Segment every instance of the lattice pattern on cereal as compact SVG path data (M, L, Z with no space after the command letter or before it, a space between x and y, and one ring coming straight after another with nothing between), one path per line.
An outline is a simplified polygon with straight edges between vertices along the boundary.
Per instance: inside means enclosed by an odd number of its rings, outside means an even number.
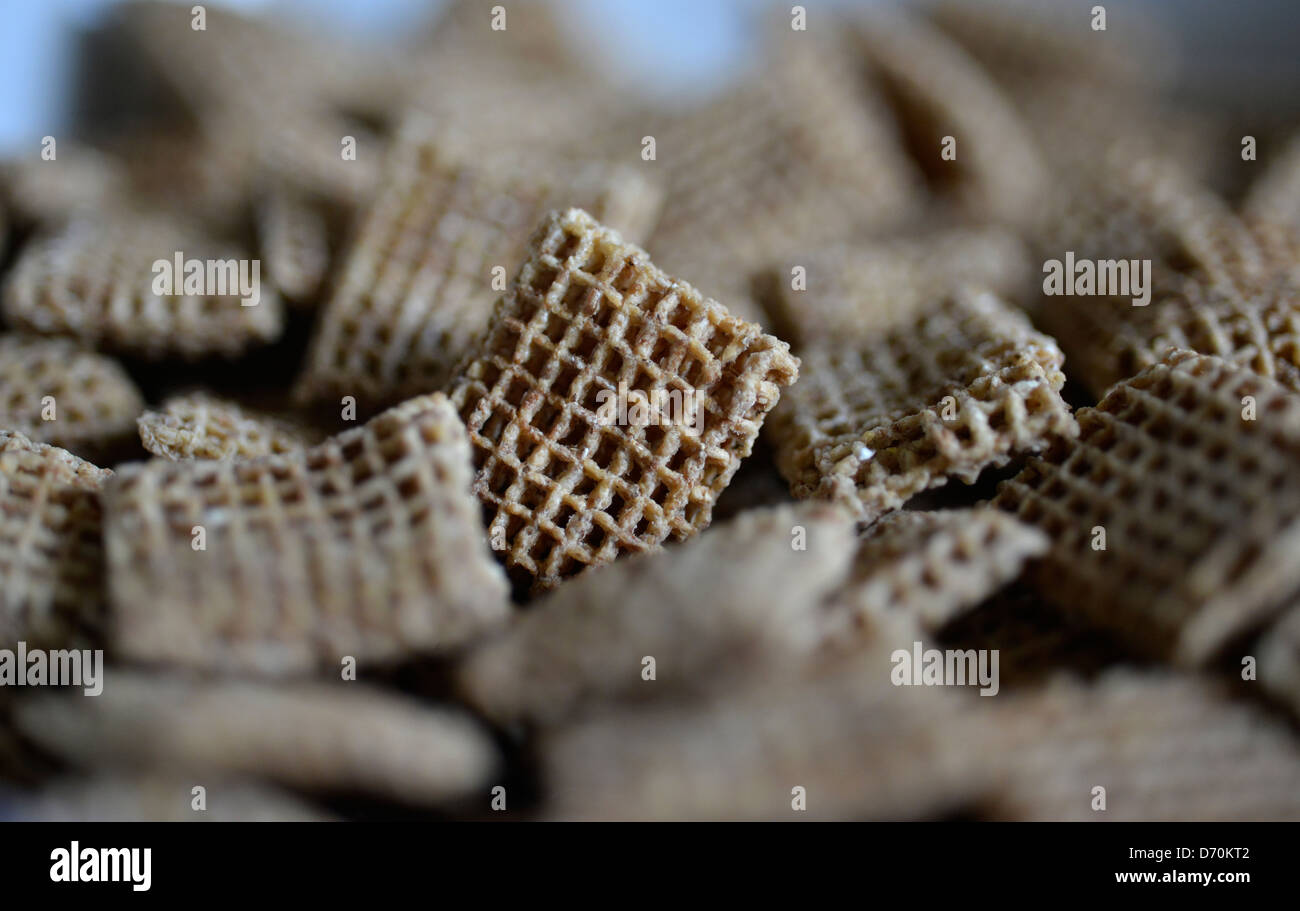
M646 254L578 209L550 214L534 235L530 253L511 291L498 306L478 354L464 364L453 384L452 397L469 429L478 473L474 488L491 514L490 530L513 573L540 589L550 587L585 568L688 537L708 525L715 500L751 448L766 414L797 375L798 363L783 342L734 317L715 302L657 269Z
M157 409L144 412L136 421L141 442L146 450L156 456L175 461L196 459L203 460L248 459L266 455L300 452L315 442L309 429L281 419L248 411L233 402L225 401L203 393L194 393L169 399Z
M1180 350L1111 390L1097 407L1079 410L1079 439L1060 442L1000 487L994 503L1049 534L1053 546L1033 575L1044 598L1121 635L1138 650L1187 662L1205 662L1232 639L1265 621L1284 599L1300 589L1300 571L1290 553L1300 533L1294 518L1300 503L1300 484L1292 467L1300 446L1300 399L1274 382L1213 357Z
M101 626L103 578L99 489L112 472L97 467L61 449L29 440L23 434L0 430L0 639L8 648L22 639L34 647L62 648L86 634L94 636Z
M81 350L68 340L10 335L0 336L0 429L21 432L33 441L50 443L90 457L112 452L133 433L134 423L145 404L135 384L118 363L106 357Z
M205 668L285 674L338 665L344 656L371 663L460 644L506 618L506 581L484 543L478 506L470 492L470 460L465 432L444 395L416 398L306 451L234 461L156 462L124 466L105 493L105 527L113 642L120 655Z
M278 338L283 329L283 304L270 288L261 286L259 269L238 250L226 248L183 223L154 217L124 215L78 222L25 246L4 286L2 309L6 321L24 331L70 337L85 345L148 358L230 356ZM197 281L186 294L186 280ZM159 260L167 264L165 269L154 269Z
M991 294L964 290L895 323L888 331L860 341L850 339L802 350L802 379L787 394L773 415L769 431L778 465L796 498L824 499L845 504L867 521L900 506L916 493L956 478L971 484L986 467L1005 465L1012 457L1045 448L1054 438L1076 432L1069 408L1061 398L1063 356L1052 339L1033 330L1025 318Z
M618 170L594 166L563 180L484 169L418 136L400 144L390 162L383 188L370 208L344 261L338 286L325 306L298 388L299 397L318 399L350 395L369 408L445 387L454 368L486 331L492 307L516 269L538 221L555 206L581 202L620 228L645 232L656 216L659 198L648 182Z

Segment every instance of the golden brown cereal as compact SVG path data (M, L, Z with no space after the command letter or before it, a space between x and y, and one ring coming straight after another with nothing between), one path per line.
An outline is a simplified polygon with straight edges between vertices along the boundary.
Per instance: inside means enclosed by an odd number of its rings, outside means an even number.
M495 721L528 720L550 724L593 702L658 698L699 690L743 667L778 663L808 640L809 615L820 598L846 575L854 546L853 522L846 514L824 503L752 510L664 553L638 555L585 574L535 602L502 635L470 652L459 672L460 685L470 702ZM654 659L654 678L646 680L646 658Z
M247 412L234 403L217 399L201 392L172 398L162 404L159 411L146 411L136 421L143 447L154 455L175 461L194 459L210 460L255 458L262 455L293 453L305 449L314 441L310 430L270 416Z
M1300 505L1300 480L1293 469L1300 446L1300 400L1278 384L1213 357L1180 350L1111 390L1096 408L1080 409L1078 441L1061 441L1001 486L994 503L1049 534L1053 547L1032 576L1044 598L1121 635L1138 650L1187 662L1207 662L1230 640L1265 621L1282 600L1300 589L1300 571L1291 554L1299 534L1294 518Z
M604 167L585 169L570 181L506 174L459 162L438 144L417 138L401 144L389 165L387 177L344 261L338 286L324 309L296 395L317 400L352 395L367 409L413 395L445 388L454 368L486 331L493 304L512 279L538 221L555 205L581 201L617 225L645 231L657 212L658 198L644 181Z
M478 725L457 711L427 705L356 682L249 683L234 680L204 682L176 676L159 676L110 667L100 696L47 693L21 702L15 709L20 730L39 745L75 766L106 771L160 772L175 775L254 776L295 788L363 793L417 805L437 804L483 786L498 764L495 747Z
M186 225L166 219L127 215L74 223L57 233L26 245L4 287L3 314L14 327L30 332L68 336L86 345L151 358L178 356L190 358L216 354L233 356L254 345L277 339L283 328L283 304L269 287L258 287L252 263L235 250L225 249ZM170 272L178 291L191 276L221 278L227 293L155 293ZM249 279L251 305L245 305L240 277ZM153 268L159 260L167 263L167 271ZM184 264L180 270L174 268L178 254ZM190 266L191 262L201 263L202 273ZM223 290L213 285L207 291Z
M102 612L102 581L101 514L97 491L111 473L58 448L33 442L20 433L0 431L0 641L10 646L23 639L32 647L63 647L82 633L96 631Z
M5 335L0 336L0 429L21 432L33 441L49 443L88 455L108 453L132 433L136 417L145 407L140 393L123 368L110 358L80 350L69 340Z
M1033 330L1027 319L991 294L963 290L894 323L889 330L860 341L851 339L802 351L802 377L774 412L769 431L779 467L797 499L824 499L847 505L865 520L873 520L923 490L945 484L954 477L971 484L985 467L1005 465L1013 456L1045 448L1053 438L1075 433L1074 421L1060 396L1062 355L1052 339Z
M1300 820L1300 752L1284 727L1252 706L1232 702L1213 681L1173 674L1144 674L1117 669L1090 686L1066 678L1020 694L995 708L994 718L973 726L963 749L982 752L1000 767L1000 783L987 809L994 818L1047 821L1122 820L1131 821ZM1097 786L1105 789L1105 813L1094 808Z
M497 307L478 355L464 364L453 384L452 397L469 429L477 470L475 491L491 511L491 534L504 550L509 569L542 590L587 567L606 563L623 553L651 550L668 540L684 540L709 524L714 502L751 449L766 414L797 375L798 364L785 343L736 318L712 300L656 268L645 253L578 209L550 214L533 237L531 251L512 289Z
M469 492L471 471L465 431L444 395L415 398L309 450L239 461L161 462L125 466L105 492L105 525L113 641L119 653L140 660L172 662L196 667L280 674L334 667L347 655L364 664L457 645L506 619L506 581L484 543L478 505Z

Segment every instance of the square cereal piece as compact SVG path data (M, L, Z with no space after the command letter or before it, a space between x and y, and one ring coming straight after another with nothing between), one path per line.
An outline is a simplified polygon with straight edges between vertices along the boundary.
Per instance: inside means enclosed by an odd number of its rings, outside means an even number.
M769 429L779 467L797 498L830 500L848 505L866 522L900 506L913 495L956 478L971 484L986 467L1005 465L1014 455L1045 448L1054 437L1077 432L1069 407L1061 398L1063 356L1052 339L1033 330L1026 318L989 293L962 291L898 320L887 330L862 341L846 340L801 351L803 377L775 410Z
M79 634L96 630L101 619L102 557L99 488L112 474L61 449L29 440L22 434L0 430L0 642L10 646L22 639L31 647L65 647Z
M194 359L212 355L236 356L249 348L278 339L284 327L283 303L269 286L260 282L260 261L246 259L246 254L226 247L189 224L169 218L128 213L77 221L25 245L6 281L0 306L6 321L24 332L70 337L85 346L152 359L179 357ZM182 292L195 259L203 263L205 281L208 274L226 280L226 293L154 293L167 273L153 268L160 260L167 263L177 291ZM243 305L237 274L247 276L257 303ZM185 263L180 271L173 267L178 254ZM208 268L214 260L226 264L221 269ZM233 262L239 273L226 268Z
M458 645L506 618L507 582L484 542L479 508L470 491L471 469L465 431L443 394L416 398L309 450L236 461L159 461L125 466L105 494L105 530L111 607L111 636L118 653L135 660L165 662L208 669L287 674L337 666L344 655L366 664Z
M99 459L115 451L133 435L135 420L144 408L144 399L123 367L110 358L80 349L70 340L13 335L0 336L0 429L23 432L32 441L48 443Z
M607 563L622 553L654 549L665 541L687 538L709 524L714 502L752 446L766 414L797 375L798 364L785 343L732 316L720 305L655 267L647 254L578 209L550 214L533 237L531 252L510 292L500 301L478 355L463 364L450 393L470 431L477 471L475 490L491 512L491 538L516 577L544 590L589 566ZM635 393L662 408L637 413Z
M1043 598L1120 636L1139 653L1198 665L1213 658L1236 637L1258 627L1300 589L1300 568L1293 551L1300 538L1300 480L1294 468L1300 453L1300 398L1252 371L1188 351L1176 351L1132 379L1114 386L1097 407L1078 411L1079 439L1059 442L1001 486L993 503L1048 533L1053 545L1031 575ZM1245 417L1255 407L1257 420Z

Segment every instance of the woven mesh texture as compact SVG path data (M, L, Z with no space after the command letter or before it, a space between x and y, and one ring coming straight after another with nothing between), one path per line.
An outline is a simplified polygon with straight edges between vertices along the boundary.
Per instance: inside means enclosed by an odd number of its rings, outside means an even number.
M81 633L98 631L102 617L102 578L101 513L97 490L113 472L97 467L61 449L33 442L19 433L0 431L0 641L8 647L23 639L32 648L66 646Z
M797 374L798 363L785 344L735 317L687 284L672 279L652 265L647 254L578 210L552 213L539 228L514 287L498 306L480 352L462 367L451 394L469 430L478 472L474 488L489 510L492 537L503 544L508 567L545 589L587 567L690 536L709 524L713 503L751 449L764 417ZM634 390L659 407L637 409ZM610 406L621 398L627 403L626 420Z
M469 453L463 428L441 394L410 401L307 451L238 461L155 462L124 467L104 495L113 641L122 655L214 669L293 673L319 666L337 668L343 655L370 662L458 644L503 620L507 610L505 580L483 541L478 506L471 495Z
M971 483L985 467L1004 465L1013 455L1045 448L1054 437L1076 431L1069 409L1059 394L1063 357L1052 339L1032 330L1026 318L987 293L959 292L869 340L801 350L802 377L775 412L769 430L778 465L797 498L824 499L846 504L867 521L899 506L917 492L944 484L952 477Z
M1300 488L1293 466L1300 440L1300 401L1275 383L1215 358L1179 351L1115 388L1094 408L1079 410L1079 439L1058 444L1000 487L994 502L1048 533L1053 547L1034 575L1043 597L1120 634L1138 650L1188 661L1205 661L1231 639L1263 621L1281 600L1300 588L1300 571L1291 555L1300 530L1295 524ZM1247 396L1255 402L1256 420L1242 419L1249 414Z

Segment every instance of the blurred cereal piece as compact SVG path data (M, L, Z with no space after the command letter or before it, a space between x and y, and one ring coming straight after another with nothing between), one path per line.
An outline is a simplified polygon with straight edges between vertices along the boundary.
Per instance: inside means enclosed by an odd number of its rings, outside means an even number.
M1234 703L1213 680L1170 674L1142 674L1126 669L1108 673L1091 685L1067 678L1011 696L973 728L963 748L981 753L1000 768L999 783L984 812L992 818L1041 821L1212 821L1300 820L1300 751L1287 729L1252 705ZM1105 812L1093 808L1097 786L1105 789Z
M1243 212L1252 219L1289 226L1300 232L1300 133L1296 133L1289 140L1283 149L1267 166L1264 172L1252 182L1242 208Z
M871 634L884 619L893 614L905 615L928 636L972 609L1019 576L1027 561L1047 551L1049 543L1041 532L991 508L931 511L901 511L883 517L864 532L849 575L820 615L819 638L831 647L851 646L865 626Z
M991 294L962 291L913 312L867 340L849 339L801 350L802 380L789 390L773 414L767 437L775 447L777 464L796 498L828 500L844 504L866 522L902 505L916 493L946 484L951 477L972 484L984 468L1005 465L1015 456L1046 448L1053 439L1077 432L1069 407L1061 398L1063 356L1052 339L1033 330L1026 317Z
M456 710L426 705L355 682L258 684L234 680L204 681L109 668L102 695L92 699L76 694L42 693L14 707L20 730L39 745L76 767L103 773L159 773L171 776L249 776L304 790L357 793L415 805L439 804L485 786L498 761L494 744L475 722Z
M1293 606L1266 631L1258 645L1258 679L1268 692L1288 706L1293 713L1300 717L1300 610Z
M46 160L39 149L0 163L0 187L5 188L6 206L15 224L28 227L39 226L55 228L75 218L119 203L125 198L126 186L125 175L112 157L83 144L65 138L52 146L55 158Z
M118 450L119 446L132 435L136 418L145 407L139 390L121 366L110 358L81 350L69 340L0 334L0 429L20 432L35 442L48 443L77 452L87 457L100 457Z
M797 375L799 365L786 344L739 319L689 285L662 273L644 252L578 209L550 214L532 237L530 252L511 290L497 307L478 354L461 365L451 395L469 429L477 471L475 490L491 512L491 536L503 544L507 565L520 582L529 581L535 591L553 587L567 577L623 554L656 549L665 541L686 539L709 524L713 504L753 445L766 414Z
M5 819L16 821L61 822L309 822L330 821L332 815L276 788L250 781L204 781L206 807L200 811L194 808L193 781L159 774L141 775L101 775L54 780L31 792L0 792L0 802Z
M853 338L863 338L938 299L967 286L995 293L1010 300L1025 300L1034 275L1027 247L1016 235L997 227L950 229L908 237L833 245L784 259L764 276L764 300L777 334L797 345Z
M779 675L755 681L745 690L717 694L698 702L606 711L543 737L539 750L546 797L544 816L567 820L683 820L916 819L940 816L967 806L986 790L986 778L978 756L952 737L958 716L981 709L948 688L891 687L888 650L877 650L802 679ZM802 788L806 809L793 808Z
M873 73L897 102L896 106L913 149L934 186L976 217L1017 225L1025 223L1036 209L1037 201L1050 182L1050 172L1033 135L998 86L963 49L921 19L877 7L855 18L851 38L868 62ZM955 139L954 157L944 157L945 138Z
M1086 86L1090 89L1111 88L1132 93L1152 93L1160 89L1174 73L1177 62L1174 46L1137 9L1125 9L1123 28L1095 30L1093 10L1037 3L1032 0L996 0L973 5L959 0L943 0L928 7L925 14L939 29L955 40L1006 88L1060 80Z
M3 296L3 315L14 327L30 332L71 337L88 346L154 359L175 356L193 359L209 355L234 356L255 345L276 340L284 328L283 304L270 287L261 287L260 276L240 251L226 248L187 225L167 219L146 216L120 215L73 223L59 232L27 244L8 277ZM225 293L155 294L169 273L180 291L192 276L191 262L201 263L203 285L212 274L223 280ZM244 305L241 284L246 271L254 304ZM173 263L181 255L186 265L178 272ZM154 267L159 261L166 263L165 272Z
M265 263L268 278L290 305L303 306L312 304L324 281L330 264L329 235L327 219L323 213L303 198L282 189L269 189L256 211L259 251Z
M271 416L249 412L232 402L221 400L202 392L168 399L157 411L146 411L135 420L144 449L156 456L175 461L196 459L203 460L248 459L266 455L294 453L305 449L314 442L310 430Z
M1300 588L1300 567L1293 558L1300 531L1294 516L1300 508L1300 483L1293 466L1300 449L1300 399L1273 381L1215 358L1178 350L1130 380L1114 386L1097 407L1078 411L1079 439L1060 441L1000 487L994 503L1049 534L1053 548L1030 575L1044 599L1119 635L1137 652L1199 665L1215 657L1229 641L1258 627ZM1252 402L1258 418L1244 417Z
M490 170L460 160L441 145L413 137L400 143L390 162L384 184L345 256L336 290L326 304L296 391L299 398L320 400L351 394L368 410L408 396L445 388L456 365L486 332L493 305L512 280L538 222L555 206L581 202L604 220L635 232L648 230L658 212L659 196L638 174L603 166L569 169L569 179Z
M854 547L853 523L845 513L824 504L805 504L750 511L664 553L638 555L580 576L530 605L502 635L469 652L457 676L469 702L496 722L523 720L551 724L592 703L658 698L700 690L741 669L779 662L808 637L809 615L820 598L846 575ZM654 678L644 679L647 657L655 662Z
M668 196L662 221L648 245L652 251L714 245L725 251L719 262L739 260L752 266L759 257L746 251L772 256L786 252L793 239L813 243L837 237L862 225L888 226L910 218L924 204L923 185L907 154L885 101L858 77L852 52L845 46L835 20L828 16L811 25L808 33L776 28L768 34L770 55L763 70L717 101L680 116L661 118L660 126L647 126L643 117L614 132L627 159L639 158L647 132L656 139L656 164L664 170ZM693 279L703 283L712 276L702 274Z
M471 469L466 433L444 395L415 398L309 450L237 461L155 462L125 466L105 491L105 529L111 606L111 637L118 653L142 661L168 662L214 670L288 674L338 666L347 655L364 664L457 645L504 621L508 610L506 581L483 539L479 506L470 492Z
M96 635L102 622L103 566L99 488L112 474L61 449L29 440L22 434L0 430L0 641L10 646L23 639L32 648L62 648L83 637Z

